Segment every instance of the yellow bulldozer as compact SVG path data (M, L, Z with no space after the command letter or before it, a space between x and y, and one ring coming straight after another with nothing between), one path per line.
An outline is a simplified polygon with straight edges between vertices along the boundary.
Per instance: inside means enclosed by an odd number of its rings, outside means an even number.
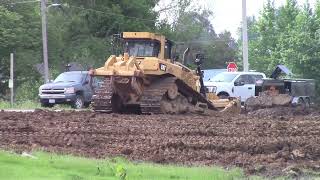
M116 56L112 55L108 58L103 67L90 71L91 75L104 77L104 80L96 90L92 100L92 106L95 111L122 113L155 114L178 114L190 112L200 112L208 109L215 110L214 102L219 102L216 100L211 101L209 97L213 96L206 93L205 88L203 84L200 66L201 56L198 56L195 61L198 65L197 70L192 70L184 65L175 60L172 56L172 51L173 43L162 35L148 32L122 32L121 37L124 51L123 55ZM234 111L240 111L240 103L236 101L225 103L228 108Z

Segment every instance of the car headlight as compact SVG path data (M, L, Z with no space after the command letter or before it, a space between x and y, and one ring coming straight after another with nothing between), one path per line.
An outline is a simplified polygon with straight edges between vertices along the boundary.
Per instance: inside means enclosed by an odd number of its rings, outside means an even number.
M39 89L39 94L42 94L42 90L40 86Z
M71 87L63 89L65 90L65 93L70 94L76 93L75 92L75 91L74 87Z

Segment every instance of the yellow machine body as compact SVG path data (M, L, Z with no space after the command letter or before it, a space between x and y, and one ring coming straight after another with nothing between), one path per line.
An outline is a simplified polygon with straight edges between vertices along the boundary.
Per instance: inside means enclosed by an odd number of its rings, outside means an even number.
M170 74L180 79L185 82L188 86L192 87L194 90L199 91L200 89L199 77L194 70L192 70L182 64L178 62L174 62L170 59L165 59L166 42L167 42L166 38L162 35L146 32L123 32L123 39L137 39L154 40L160 42L160 51L158 57L136 57L132 56L130 57L128 53L124 53L124 55L117 56L113 55L108 58L104 66L95 70L93 75L100 76L118 76L129 77L133 76L137 77L146 78L150 75L155 76L153 75L159 76L167 74Z
M171 51L172 43L162 35L148 32L124 32L121 37L125 43L125 51L123 55L116 56L112 55L108 58L103 67L98 68L91 72L92 75L105 77L105 82L93 97L93 107L97 110L121 112L125 109L132 109L139 112L146 113L181 113L190 111L190 109L199 109L196 107L202 107L212 109L216 100L211 97L207 98L200 92L200 77L197 72L178 62L174 61L171 55Z

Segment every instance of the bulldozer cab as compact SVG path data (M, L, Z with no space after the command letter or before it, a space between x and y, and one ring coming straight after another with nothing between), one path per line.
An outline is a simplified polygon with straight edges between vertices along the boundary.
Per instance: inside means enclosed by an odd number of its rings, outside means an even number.
M158 42L157 41L143 40L132 40L126 39L125 42L124 53L128 53L130 55L128 56L143 57L157 57L159 53L160 46Z
M146 32L123 32L121 38L122 38L124 53L128 53L130 55L128 56L133 56L138 58L151 57L156 57L160 59L171 59L172 57L172 49L173 43L162 35Z

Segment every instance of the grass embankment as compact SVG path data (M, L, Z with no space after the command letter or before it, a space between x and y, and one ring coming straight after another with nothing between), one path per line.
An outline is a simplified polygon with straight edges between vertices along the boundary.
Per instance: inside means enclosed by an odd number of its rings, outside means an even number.
M51 180L61 179L80 180L88 179L93 180L172 180L176 179L199 180L217 180L240 179L244 177L242 171L238 169L234 169L227 171L221 168L211 167L187 167L164 165L159 165L144 163L132 163L120 158L105 160L88 159L64 155L56 155L40 152L34 153L35 158L25 157L16 154L0 151L0 179L13 180L19 179L28 180L44 180L42 179Z
M40 102L34 101L29 101L17 102L12 105L14 106L11 106L11 103L7 101L1 101L0 99L0 110L3 109L3 110L8 109L28 110L33 109L41 109L58 110L73 110L73 109L70 105L64 104L57 104L52 108L45 108L41 107L41 106Z
M12 107L11 104L11 103L7 101L1 101L0 99L0 109L34 109L41 108L41 106L39 102L32 101L28 101L18 102L14 103Z

